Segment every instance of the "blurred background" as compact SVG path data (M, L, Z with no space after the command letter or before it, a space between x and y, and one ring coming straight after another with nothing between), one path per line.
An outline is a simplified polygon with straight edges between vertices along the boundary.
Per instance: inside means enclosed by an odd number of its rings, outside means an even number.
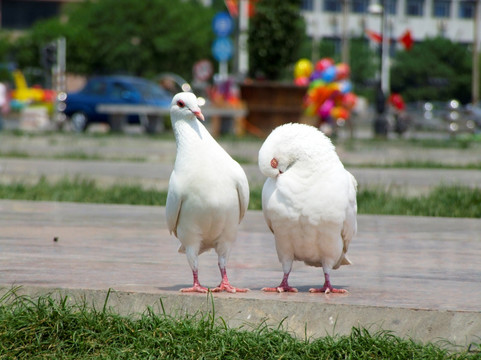
M229 134L265 137L274 126L291 121L307 122L320 127L330 136L371 137L406 136L427 131L452 136L477 136L481 128L481 109L479 105L479 2L466 0L274 0L191 0L187 1L153 0L139 2L127 0L1 0L0 5L1 20L0 41L0 103L2 109L1 129L20 128L26 130L85 131L94 125L106 131L123 131L126 126L138 124L144 133L169 131L168 108L172 94L181 91L195 91L205 109L211 131L216 135Z

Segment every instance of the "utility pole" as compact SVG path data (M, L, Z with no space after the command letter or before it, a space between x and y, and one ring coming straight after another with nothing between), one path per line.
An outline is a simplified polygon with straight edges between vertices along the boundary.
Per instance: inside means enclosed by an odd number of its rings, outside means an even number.
M246 77L249 71L248 43L249 16L249 0L239 0L239 24L238 47L238 75L242 78Z
M349 6L350 1L348 0L342 0L342 9L343 13L342 20L342 28L341 51L341 61L344 63L349 65L349 41L348 24Z
M479 0L476 0L474 7L474 18L473 33L472 56L472 104L474 105L479 102L479 40L479 29L480 17Z
M390 66L389 61L390 63L389 55L390 51L389 46L390 37L389 30L388 8L389 0L382 0L382 15L381 21L382 25L381 32L382 37L381 52L381 87L383 92L386 97L390 94L390 81L389 76Z

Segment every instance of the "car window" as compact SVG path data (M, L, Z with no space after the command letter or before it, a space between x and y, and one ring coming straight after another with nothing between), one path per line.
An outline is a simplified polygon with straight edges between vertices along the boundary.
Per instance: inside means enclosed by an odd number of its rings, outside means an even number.
M90 81L84 90L84 92L93 95L105 95L107 91L107 87L105 82L103 81Z
M114 82L112 85L112 97L116 99L122 99L122 97L125 93L129 91L125 85L121 83L117 82Z
M153 83L145 82L139 83L134 83L132 84L142 96L145 99L169 99L170 95L164 90L155 84Z

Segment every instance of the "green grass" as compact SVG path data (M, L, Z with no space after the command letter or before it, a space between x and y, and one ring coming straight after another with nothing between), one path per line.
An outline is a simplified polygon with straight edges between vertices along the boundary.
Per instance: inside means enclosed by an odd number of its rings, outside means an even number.
M415 216L460 217L481 218L481 188L473 189L463 186L437 186L428 194L415 197L410 197L399 195L394 195L389 192L382 191L374 189L361 189L358 193L358 212L362 214L406 215Z
M102 309L97 309L87 306L85 302L78 304L73 303L66 297L55 299L49 296L43 296L36 299L8 294L0 302L0 359L281 359L479 359L481 346L473 344L469 348L453 353L435 344L421 344L411 340L402 339L387 331L372 332L361 328L353 328L349 335L329 336L313 339L298 339L282 329L282 324L277 328L271 328L262 323L255 327L249 325L236 329L228 327L223 319L211 314L186 315L173 317L163 313L157 314L150 307L140 316L119 316L107 306L108 297Z
M93 180L78 178L64 178L54 183L49 182L45 177L41 177L36 184L28 184L20 182L9 184L0 184L0 198L7 199L43 201L75 202L86 203L128 204L135 205L165 205L167 193L151 189L144 189L140 186L134 185L113 185L107 188L101 187Z
M352 168L356 167L361 168L391 168L414 169L445 169L468 170L481 170L481 161L476 163L458 164L448 164L440 162L428 161L409 160L407 161L395 161L391 163L383 164L368 163L358 164L344 164L348 168Z
M9 184L0 184L0 199L9 199L43 201L120 204L165 206L167 192L153 189L145 189L137 185L113 185L107 188L101 187L93 180L78 178L64 178L54 183L49 182L45 178L41 178L36 184L19 183ZM374 214L397 215L455 217L462 217L481 218L481 189L473 189L461 186L440 186L435 188L428 194L415 197L408 197L377 189L359 189L358 196L358 213L363 214ZM261 188L252 188L249 209L254 210L261 210Z

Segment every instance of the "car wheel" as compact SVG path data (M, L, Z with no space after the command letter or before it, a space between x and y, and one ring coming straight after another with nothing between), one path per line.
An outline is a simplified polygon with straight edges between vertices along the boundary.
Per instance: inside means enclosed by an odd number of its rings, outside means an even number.
M70 118L73 130L76 132L82 132L86 130L88 122L88 119L86 115L82 112L75 112L77 113L72 114Z

